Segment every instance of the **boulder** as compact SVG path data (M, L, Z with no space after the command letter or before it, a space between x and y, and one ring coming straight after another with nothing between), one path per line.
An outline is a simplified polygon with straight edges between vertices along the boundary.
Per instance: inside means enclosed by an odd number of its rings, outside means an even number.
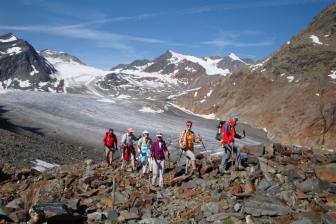
M9 213L7 209L3 207L0 207L0 220L11 221L9 217Z
M32 217L32 222L30 219L30 223L37 223L41 222L54 223L69 223L74 221L73 218L72 214L67 207L67 206L61 203L49 203L45 204L41 204L32 206L32 207L29 211L30 216Z
M15 199L8 203L5 207L9 209L16 210L22 209L24 208L24 204L23 200L19 198L20 199Z
M63 180L61 179L55 179L53 180L46 180L38 182L32 185L23 193L23 197L25 208L27 211L34 205L48 203L59 202L62 197L64 187Z
M329 186L327 182L324 182L320 180L315 178L312 178L296 184L296 186L300 191L304 193L313 192L319 192L323 190L328 189Z
M322 180L332 183L336 183L336 163L331 163L329 164L317 166L315 168L315 172L317 177Z
M123 222L127 221L125 222L132 220L136 220L140 218L138 214L135 214L126 210L122 210L124 211L120 211L119 222Z
M277 216L286 215L290 213L290 210L288 206L282 201L278 198L273 196L259 195L254 195L254 196L245 201L245 211L246 213L256 217L261 216Z
M257 156L258 157L263 156L265 153L265 146L263 145L253 145L255 146L247 145L243 145L241 148L241 152L247 153L253 155Z
M99 223L104 219L106 219L106 217L104 213L102 212L96 212L88 214L87 213L87 218L88 222Z
M19 210L17 211L16 211L12 213L9 214L9 218L15 223L19 223L26 222L27 220L27 212L24 210Z

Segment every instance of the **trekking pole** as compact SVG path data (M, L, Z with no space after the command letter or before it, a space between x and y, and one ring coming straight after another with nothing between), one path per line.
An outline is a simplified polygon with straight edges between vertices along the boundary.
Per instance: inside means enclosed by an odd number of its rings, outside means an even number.
M113 184L112 199L113 199L112 206L112 210L114 210L115 201L115 197L116 185L115 187L116 183L115 177L113 177Z

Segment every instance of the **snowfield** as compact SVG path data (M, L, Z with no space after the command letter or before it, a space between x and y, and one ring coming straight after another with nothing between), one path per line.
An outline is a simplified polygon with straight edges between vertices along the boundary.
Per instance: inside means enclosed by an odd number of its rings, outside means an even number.
M180 54L172 51L169 52L172 54L172 59L171 57L170 62L173 64L177 64L184 60L188 60L192 62L197 63L203 67L208 75L221 75L225 76L231 73L230 72L228 69L222 69L217 67L217 63L222 59L217 59L205 58L205 59L187 55Z
M331 71L331 74L327 76L331 77L330 78L335 80L336 78L336 70Z

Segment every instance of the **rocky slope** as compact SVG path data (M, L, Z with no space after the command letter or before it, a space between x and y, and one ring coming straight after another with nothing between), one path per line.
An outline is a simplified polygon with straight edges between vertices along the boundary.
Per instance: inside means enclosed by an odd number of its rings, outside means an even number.
M327 224L336 222L336 215L335 211L336 203L335 197L336 191L336 160L334 152L312 151L307 149L294 147L287 147L276 144L265 148L261 147L243 148L248 157L244 160L244 164L249 166L243 171L235 171L231 166L231 173L227 175L218 174L218 164L221 158L197 156L197 163L202 177L180 175L185 172L182 164L167 161L164 179L166 186L163 190L150 185L149 180L138 173L120 172L120 164L117 160L112 168L107 166L103 163L95 163L91 160L87 160L80 163L56 167L50 170L40 173L30 168L16 169L6 166L0 170L0 223L14 223L26 222L30 224L41 223L196 223L233 223L237 224L248 223L279 223L283 224L298 223L322 223Z
M27 90L44 91L54 91L58 89L59 82L53 74L56 72L55 68L36 52L34 48L25 40L19 39L12 34L8 33L0 37L0 88L11 88Z
M195 113L208 114L216 114L217 118L224 119L234 112L239 112L241 121L266 130L271 139L278 142L315 147L332 147L336 145L336 74L336 3L332 4L313 20L306 29L294 37L281 48L263 61L251 66L249 72L241 71L227 77L223 77L218 81L204 85L201 89L179 96L175 103L190 109Z

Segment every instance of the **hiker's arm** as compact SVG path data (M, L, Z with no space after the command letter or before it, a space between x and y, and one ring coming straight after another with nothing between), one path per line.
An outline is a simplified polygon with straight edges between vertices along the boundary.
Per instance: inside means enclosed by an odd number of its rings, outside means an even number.
M116 135L114 135L115 139L115 149L119 148L118 147L118 141Z
M243 138L241 135L236 132L236 131L235 129L235 134L234 138L241 139Z
M123 135L121 141L121 147L125 147L126 146L125 141L126 143L126 135Z

